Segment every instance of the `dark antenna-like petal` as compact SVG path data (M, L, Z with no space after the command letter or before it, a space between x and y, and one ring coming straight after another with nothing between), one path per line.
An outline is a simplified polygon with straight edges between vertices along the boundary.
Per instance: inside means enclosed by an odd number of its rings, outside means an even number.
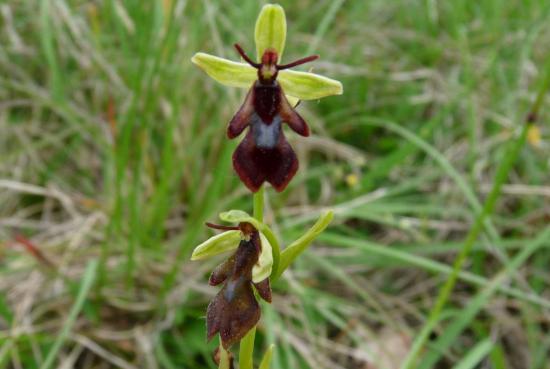
M236 43L234 46L237 51L240 55L246 62L252 66L257 69L262 65L258 63L256 63L248 56L240 45Z
M293 67L307 63L315 60L319 58L319 56L317 55L313 55L295 61L287 64L281 65L277 65L277 69L280 70L288 69Z
M208 222L206 222L205 225L210 228L214 229L227 231L230 230L238 230L241 229L237 226L228 226L215 224Z

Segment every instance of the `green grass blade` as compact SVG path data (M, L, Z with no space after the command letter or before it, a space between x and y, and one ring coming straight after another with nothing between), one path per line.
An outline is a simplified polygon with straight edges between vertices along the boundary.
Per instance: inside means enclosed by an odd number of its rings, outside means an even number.
M453 369L474 369L491 351L493 347L493 344L490 338L487 338L474 346L458 364L453 367Z
M503 270L499 273L481 290L476 295L453 321L446 328L437 341L431 344L432 350L428 353L420 364L416 369L425 369L432 368L440 357L448 348L452 346L462 332L471 324L473 319L484 307L500 286L504 285L505 280L534 254L539 249L550 242L550 226L538 236L536 239L525 246L511 261Z
M442 311L457 281L460 271L467 259L474 244L482 230L483 225L488 217L493 211L496 202L500 195L500 190L519 154L520 149L524 146L529 125L524 123L518 138L510 143L510 147L501 165L498 167L493 186L481 212L477 217L475 222L465 240L463 248L456 258L453 266L453 270L446 282L440 290L435 304L430 313L428 320L432 322L438 321ZM410 368L414 367L417 357L432 331L432 324L428 324L421 331L417 337L413 345L414 349L410 351L401 368Z
M366 118L361 120L362 124L372 125L390 130L398 134L428 154L432 159L436 161L449 177L452 178L458 187L463 193L474 212L477 213L482 210L482 206L474 192L462 175L457 171L446 157L441 154L438 150L412 131L393 122L386 120L371 118ZM493 225L487 219L486 223L487 231L493 240L498 239L498 233Z
M449 275L453 272L453 268L448 265L420 256L411 254L405 251L361 239L326 232L319 236L320 241L336 246L343 246L353 248L359 248L367 254L376 255L387 258L393 261L397 261L406 265L412 265L423 269L427 271ZM542 297L524 292L520 290L506 286L500 285L496 288L500 292L513 297L536 304L545 308L550 308L550 301ZM485 286L490 283L488 279L484 277L465 271L460 271L458 275L459 279L477 286Z
M72 307L63 326L40 368L41 369L50 369L58 355L59 351L66 340L80 313L84 305L87 296L95 281L98 264L97 260L91 260L88 264L85 270L75 302Z

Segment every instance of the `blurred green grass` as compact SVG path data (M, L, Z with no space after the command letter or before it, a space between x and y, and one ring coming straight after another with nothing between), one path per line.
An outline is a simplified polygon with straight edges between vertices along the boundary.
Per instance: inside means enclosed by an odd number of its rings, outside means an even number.
M189 63L194 52L203 51L238 60L231 46L235 41L251 49L254 21L262 3L220 1L12 1L0 4L0 368L214 368L209 356L216 343L205 345L204 310L215 289L206 286L207 274L216 263L188 263L190 249L208 234L202 223L228 208L252 209L252 200L232 171L230 157L236 143L225 139L225 125L239 106L245 92L218 86ZM289 24L286 57L290 60L312 52L322 55L314 70L343 81L345 95L299 105L315 136L305 139L290 135L302 161L299 175L282 195L269 190L267 217L287 245L326 207L336 208L336 223L275 286L275 304L265 307L256 347L276 343L273 368L398 368L425 321L473 222L494 182L496 169L507 155L507 145L521 126L542 82L550 51L549 4L546 0L420 1L283 1ZM549 300L550 138L547 96L535 129L530 133L489 220L426 348L420 368L549 368ZM12 241L17 233L27 236L57 268L50 268ZM93 277L83 271L96 259L99 263L94 285L85 297L80 294Z

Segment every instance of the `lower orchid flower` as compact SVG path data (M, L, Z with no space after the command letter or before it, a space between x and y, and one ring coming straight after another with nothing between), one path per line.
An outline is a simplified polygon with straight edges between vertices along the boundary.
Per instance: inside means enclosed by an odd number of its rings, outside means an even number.
M271 245L265 236L250 222L242 221L236 226L224 226L206 223L212 228L226 231L211 238L200 245L193 251L192 260L200 259L231 250L237 249L227 260L214 269L210 277L209 284L215 286L223 283L223 287L209 305L207 311L207 339L210 340L219 332L223 347L226 349L243 338L259 321L261 314L260 308L254 293L254 288L259 296L267 302L271 302L271 289L269 279L271 274L273 261Z
M232 210L220 214L220 219L226 222L234 223L238 226L229 226L206 223L207 227L225 231L210 238L195 248L192 254L191 260L200 260L226 252L236 250L229 258L214 269L209 279L209 284L213 286L223 284L222 288L208 306L206 315L207 331L207 339L210 340L219 332L222 349L218 348L213 357L218 365L224 354L227 365L223 368L232 368L232 355L227 349L244 338L257 324L262 314L255 293L270 304L272 300L271 280L275 281L329 224L334 216L332 211L325 212L308 231L289 245L281 252L278 241L269 227L244 211ZM259 368L269 368L270 351L264 357L266 363Z

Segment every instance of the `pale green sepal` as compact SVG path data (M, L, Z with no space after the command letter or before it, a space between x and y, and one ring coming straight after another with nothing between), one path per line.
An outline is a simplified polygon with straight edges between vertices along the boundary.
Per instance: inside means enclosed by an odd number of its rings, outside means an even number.
M254 266L252 272L252 279L254 283L258 283L264 280L270 276L272 271L273 261L273 253L272 248L270 243L266 237L262 232L259 232L261 244L261 252L258 261Z
M271 344L266 351L264 355L260 364L259 369L270 369L270 365L273 352L275 345L273 344Z
M262 226L261 231L268 240L272 249L273 260L272 271L270 278L273 278L275 273L278 269L279 262L280 258L280 248L279 243L272 230L266 225L262 223L263 227Z
M261 61L261 58L264 52L267 48L274 48L278 54L279 63L283 54L286 40L286 19L284 10L280 5L272 4L267 4L262 9L257 19L255 27L255 39L258 62Z
M310 244L319 234L323 232L333 219L334 214L332 209L321 216L313 226L303 235L282 251L280 255L280 260L277 273L278 278L289 266Z
M292 96L301 100L314 100L333 95L341 95L343 92L343 87L341 82L313 73L288 70L279 71L278 80L282 87L285 94Z
M231 230L219 234L212 237L196 247L192 253L191 260L196 260L203 259L209 257L228 251L233 250L237 248L241 240L241 232L237 230Z
M194 63L212 78L223 85L242 88L251 88L253 83L257 78L257 70L247 64L232 61L205 53L199 52L194 55L191 60Z
M251 224L258 230L262 230L263 224L256 219L251 216L247 213L241 210L229 210L231 211L224 212L219 214L220 220L231 223L237 223L246 222Z

